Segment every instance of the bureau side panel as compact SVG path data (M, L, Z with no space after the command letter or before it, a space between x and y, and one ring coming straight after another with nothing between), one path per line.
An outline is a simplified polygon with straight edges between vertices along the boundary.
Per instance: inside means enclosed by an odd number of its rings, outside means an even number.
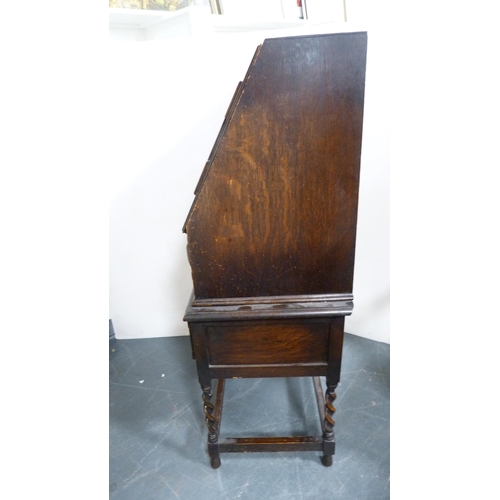
M343 33L339 34L270 39L265 41L246 82L218 147L209 172L198 195L186 227L189 259L192 270L196 298L248 297L352 292L363 113L366 46L366 33Z

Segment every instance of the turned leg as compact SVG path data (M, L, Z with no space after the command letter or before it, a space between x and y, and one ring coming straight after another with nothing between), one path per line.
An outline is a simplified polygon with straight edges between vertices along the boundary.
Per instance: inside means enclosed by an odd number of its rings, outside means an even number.
M327 384L327 387L325 397L325 416L323 432L323 456L320 458L324 466L331 466L333 462L333 456L335 452L334 428L335 422L333 416L336 410L333 404L336 398L335 390L338 384Z
M215 407L212 401L212 390L210 385L206 387L202 387L203 393L202 398L204 403L205 421L208 431L208 451L210 458L212 468L217 469L221 464L218 445L218 425L214 413Z

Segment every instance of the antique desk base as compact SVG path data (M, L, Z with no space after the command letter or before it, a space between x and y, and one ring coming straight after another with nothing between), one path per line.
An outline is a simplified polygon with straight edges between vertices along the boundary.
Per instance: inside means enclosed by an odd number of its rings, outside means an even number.
M344 331L344 317L352 312L352 294L335 294L333 295L272 297L266 302L266 297L234 299L190 300L184 319L188 322L194 357L196 361L199 381L201 385L206 424L208 429L208 450L212 468L220 467L220 452L322 451L322 464L330 467L335 450L333 413L336 387L339 381ZM225 382L226 378L307 377L312 377L323 431L323 436L223 438L219 437ZM319 376L325 376L327 385L324 397Z

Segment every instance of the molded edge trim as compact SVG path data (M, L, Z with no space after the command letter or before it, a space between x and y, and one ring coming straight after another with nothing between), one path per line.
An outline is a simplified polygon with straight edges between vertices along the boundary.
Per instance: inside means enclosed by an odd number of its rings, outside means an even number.
M275 296L229 298L197 299L192 295L185 313L184 320L189 322L208 321L244 320L302 318L340 316L352 315L353 305L353 293L343 293L341 294L303 295Z

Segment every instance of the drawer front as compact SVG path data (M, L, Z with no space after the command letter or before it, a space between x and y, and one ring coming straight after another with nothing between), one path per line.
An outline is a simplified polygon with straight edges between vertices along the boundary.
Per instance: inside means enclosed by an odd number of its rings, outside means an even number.
M249 324L239 325L232 323L221 325L207 326L206 331L208 346L209 365L219 365L245 365L319 363L327 363L328 359L329 336L330 326L329 322L307 322L309 323L277 324Z

